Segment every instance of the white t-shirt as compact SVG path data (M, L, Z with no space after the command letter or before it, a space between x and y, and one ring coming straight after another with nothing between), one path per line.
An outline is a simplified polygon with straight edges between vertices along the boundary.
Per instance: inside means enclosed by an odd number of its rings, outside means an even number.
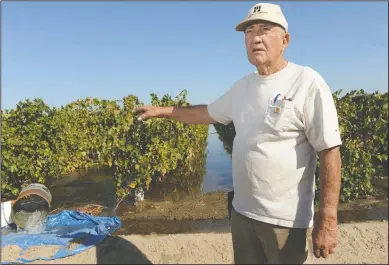
M218 122L223 124L234 123L236 134L233 144L232 163L234 193L233 206L236 211L250 218L284 227L307 228L313 226L315 172L318 152L341 144L337 113L331 91L321 76L311 68L302 66L289 62L285 68L269 77L261 76L256 72L250 74L235 83L231 89L213 103L207 106L210 116Z

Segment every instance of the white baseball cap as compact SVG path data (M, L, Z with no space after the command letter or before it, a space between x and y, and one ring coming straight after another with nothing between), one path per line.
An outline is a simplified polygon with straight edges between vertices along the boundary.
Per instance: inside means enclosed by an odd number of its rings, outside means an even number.
M267 3L258 3L251 8L246 18L235 27L236 31L244 31L246 27L250 22L259 20L262 21L266 21L274 23L279 25L285 29L285 31L288 31L288 24L279 5Z

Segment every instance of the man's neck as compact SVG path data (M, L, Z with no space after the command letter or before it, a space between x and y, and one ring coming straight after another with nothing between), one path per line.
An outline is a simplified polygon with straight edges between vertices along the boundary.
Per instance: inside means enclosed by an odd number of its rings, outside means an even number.
M285 58L281 58L275 63L274 63L266 65L262 65L258 67L257 68L259 74L265 76L269 76L275 73L280 71L284 68L285 68L287 64L287 60L283 59Z

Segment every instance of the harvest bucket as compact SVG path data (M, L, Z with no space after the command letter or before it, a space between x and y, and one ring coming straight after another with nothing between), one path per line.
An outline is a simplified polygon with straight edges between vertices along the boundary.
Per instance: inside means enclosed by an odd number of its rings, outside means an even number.
M15 202L12 208L12 218L16 225L21 228L24 228L25 223L28 216L30 214L37 211L42 211L46 213L46 215L51 206L52 196L50 192L47 187L41 184L37 183L33 183L22 189Z
M47 187L42 184L37 183L33 183L27 186L28 187L23 188L16 200L16 202L22 198L32 194L37 195L41 197L48 203L49 207L51 206L52 196L50 192Z

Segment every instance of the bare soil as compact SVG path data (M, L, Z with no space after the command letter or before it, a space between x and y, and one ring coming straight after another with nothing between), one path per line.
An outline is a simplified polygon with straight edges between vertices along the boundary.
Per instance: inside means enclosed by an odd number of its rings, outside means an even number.
M68 181L50 189L53 195L53 210L58 211L66 209L71 209L75 210L90 204L103 205L101 215L109 216L116 215L122 220L123 226L101 244L77 255L52 261L38 261L34 263L45 264L49 263L60 264L133 264L172 263L181 264L185 263L200 264L206 263L233 264L233 256L230 229L230 224L228 217L226 193L220 192L192 195L176 201L160 199L146 195L145 199L135 208L131 203L124 201L115 210L114 185L105 175L94 175L93 178L85 178ZM386 194L385 198L368 198L339 206L340 242L335 254L326 259L315 260L315 264L388 264L388 203ZM16 260L20 254L20 248L13 246L2 249L2 261L9 261ZM57 250L51 246L34 247L34 255L52 256ZM31 255L28 250L25 255Z
M109 237L100 245L77 255L52 261L38 261L33 263L38 264L158 264L233 264L233 254L232 249L231 236L229 232L224 232L220 233L193 233L162 235L137 235L115 236ZM315 264L387 264L388 260L388 225L387 221L371 221L367 222L340 224L340 241L335 253L326 259L315 259ZM8 247L3 250L2 257L11 257L15 260L18 254L18 250L13 247ZM35 247L36 254L52 255L56 250L47 247Z

